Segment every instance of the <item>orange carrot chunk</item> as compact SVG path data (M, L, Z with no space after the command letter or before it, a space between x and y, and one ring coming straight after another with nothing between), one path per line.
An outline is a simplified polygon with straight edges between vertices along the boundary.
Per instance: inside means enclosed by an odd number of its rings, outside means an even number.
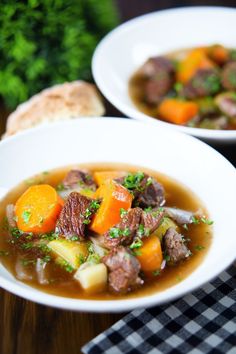
M188 82L195 74L199 69L205 69L212 68L215 66L213 62L207 57L205 48L197 48L190 52L183 61L180 62L179 65L177 72L177 81L184 83Z
M17 225L19 229L25 232L42 233L46 233L54 230L56 223L57 219L62 208L63 202L61 198L57 194L56 190L50 185L43 184L41 185L35 185L28 188L20 197L17 201L15 206L15 210Z
M136 256L139 261L141 265L141 269L145 272L152 272L160 269L163 259L160 240L159 239L156 235L150 235L150 236L143 240L143 244L139 249L138 255Z
M127 172L121 171L100 171L98 172L94 172L94 174L93 176L95 181L98 186L102 185L105 181L109 179L112 180L118 178L123 177L127 175Z
M221 65L227 62L229 58L229 50L221 45L215 45L208 47L208 53L210 58L218 64Z
M164 99L160 105L158 111L161 118L171 123L178 124L184 124L194 117L198 112L198 106L195 102L189 101L183 101L176 99Z
M107 180L96 190L94 198L98 199L102 198L102 202L98 211L94 217L90 225L90 229L95 232L99 234L103 234L113 226L117 224L121 219L120 213L122 208L127 210L131 207L132 201L132 196L126 188L119 184L111 180Z

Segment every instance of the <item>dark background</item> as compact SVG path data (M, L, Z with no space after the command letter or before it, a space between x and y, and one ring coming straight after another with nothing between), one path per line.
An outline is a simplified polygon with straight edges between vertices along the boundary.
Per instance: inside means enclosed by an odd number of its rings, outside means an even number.
M171 8L175 7L192 6L225 6L236 7L236 0L212 1L189 0L185 1L167 0L116 0L117 5L120 12L120 18L122 22L134 17L147 13L154 11Z

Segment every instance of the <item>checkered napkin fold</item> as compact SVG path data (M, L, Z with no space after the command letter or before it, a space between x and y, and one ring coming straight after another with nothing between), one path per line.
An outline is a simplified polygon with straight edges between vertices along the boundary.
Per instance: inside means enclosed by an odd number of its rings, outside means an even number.
M205 354L209 353L220 354L236 354L236 263L222 273L214 280L193 293L189 294L178 300L169 304L145 310L135 310L116 323L110 328L96 337L82 348L83 354L159 354L167 354L171 353L176 354L184 354L188 353L197 354Z

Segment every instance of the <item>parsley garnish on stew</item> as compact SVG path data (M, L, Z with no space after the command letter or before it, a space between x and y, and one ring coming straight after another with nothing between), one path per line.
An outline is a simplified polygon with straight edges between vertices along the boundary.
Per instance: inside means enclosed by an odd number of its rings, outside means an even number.
M133 174L131 173L128 174L125 178L123 184L124 187L130 190L139 190L141 187L141 181L142 181L144 177L144 173L139 171L138 172Z
M26 210L22 213L22 217L25 223L28 223L30 219L31 215L31 212L27 210Z

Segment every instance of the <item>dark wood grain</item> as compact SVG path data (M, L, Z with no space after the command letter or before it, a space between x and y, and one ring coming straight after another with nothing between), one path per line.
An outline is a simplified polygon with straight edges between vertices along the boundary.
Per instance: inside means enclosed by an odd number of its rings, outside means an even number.
M125 314L99 314L77 313L69 311L64 311L39 305L15 296L1 289L0 290L0 354L79 354L81 346L98 334L109 327ZM199 1L195 0L189 1L161 0L117 0L121 21L125 21L133 17L152 11L176 6L197 5L213 5L236 6L235 0L213 1ZM218 145L216 148L236 165L236 146L227 146L223 147ZM8 112L0 104L0 135L5 131L5 123ZM122 116L122 114L106 101L107 111L107 115L114 116Z
M123 316L122 314L99 314L77 313L69 311L64 311L51 308L44 306L38 305L15 296L5 291L0 289L0 354L49 354L58 353L79 354L81 346L98 334L109 327Z

